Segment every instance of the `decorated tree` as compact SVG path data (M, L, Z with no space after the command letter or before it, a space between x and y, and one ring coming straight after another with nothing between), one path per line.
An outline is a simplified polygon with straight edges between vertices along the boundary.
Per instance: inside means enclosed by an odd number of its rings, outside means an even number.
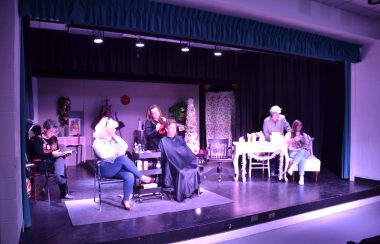
M194 154L198 154L200 145L199 147L198 133L197 124L196 113L195 108L193 103L193 99L189 98L187 102L186 124L186 127L185 140L188 146L193 152Z
M60 96L57 101L57 113L59 122L61 127L68 125L69 113L71 109L71 101L69 97L61 96Z

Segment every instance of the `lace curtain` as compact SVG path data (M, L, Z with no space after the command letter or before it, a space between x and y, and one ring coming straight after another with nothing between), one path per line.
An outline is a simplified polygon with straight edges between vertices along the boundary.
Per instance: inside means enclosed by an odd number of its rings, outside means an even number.
M229 92L220 92L216 93L214 92L210 92L206 93L206 99L205 103L206 107L206 140L211 139L224 139L228 138L230 146L232 143L232 130L234 119L234 110L235 100L233 92L227 91Z

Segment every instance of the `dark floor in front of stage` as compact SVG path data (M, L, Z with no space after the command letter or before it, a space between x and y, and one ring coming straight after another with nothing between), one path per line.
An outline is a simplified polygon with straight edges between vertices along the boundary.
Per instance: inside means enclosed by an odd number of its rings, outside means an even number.
M38 201L30 200L32 220L32 227L27 229L21 239L21 243L74 243L113 242L126 242L157 243L177 241L253 225L341 203L364 198L380 194L379 188L376 184L352 182L341 180L326 170L322 170L318 183L314 183L314 174L310 173L305 176L305 186L299 186L297 181L281 182L274 178L269 179L259 171L254 172L253 177L246 182L235 182L232 177L233 173L232 166L224 168L223 182L217 183L217 174L211 174L212 170L206 173L207 177L202 182L202 188L206 189L220 195L233 200L232 203L203 208L200 213L193 210L189 210L171 213L166 213L158 217L148 216L134 219L79 226L72 225L64 203L58 199L58 188L55 184L51 186L52 201L49 205L42 195ZM77 199L93 198L93 176L83 167L69 167L69 185L70 193ZM121 184L112 186L120 189L121 194ZM139 211L137 206L131 211ZM211 168L207 166L206 171Z

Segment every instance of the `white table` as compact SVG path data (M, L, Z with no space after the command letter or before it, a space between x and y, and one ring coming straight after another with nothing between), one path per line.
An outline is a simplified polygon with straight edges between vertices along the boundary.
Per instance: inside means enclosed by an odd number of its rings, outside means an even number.
M66 147L71 148L69 147L74 147L76 152L76 166L79 163L85 162L86 154L86 150L83 150L83 148L86 148L86 138L83 136L68 136L66 137L58 137L58 144L63 145ZM80 150L80 161L78 160L79 148Z
M289 164L288 145L284 143L273 143L264 141L262 142L256 141L254 142L233 142L235 147L234 158L233 164L234 164L235 177L235 181L238 181L239 175L239 167L238 165L239 155L242 155L242 181L245 182L246 180L246 166L247 160L246 161L247 154L250 158L254 157L253 154L264 153L280 154L279 179L285 178L286 182L287 180L286 174L286 170ZM285 157L285 169L283 164Z

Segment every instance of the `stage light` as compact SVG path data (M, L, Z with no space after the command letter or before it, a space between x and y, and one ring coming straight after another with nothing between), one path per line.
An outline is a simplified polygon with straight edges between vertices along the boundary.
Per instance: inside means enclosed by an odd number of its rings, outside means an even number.
M220 47L216 46L215 47L214 52L214 56L218 56L216 57L222 56L222 52Z
M380 0L368 0L368 4L372 5L379 4L380 4Z
M135 45L136 47L141 48L145 46L144 42L139 38L138 38Z
M103 39L104 33L101 31L94 31L94 36L95 36L93 40L94 43L99 44L103 43Z
M183 44L181 48L181 51L184 52L189 52L190 50L190 45L188 44Z

